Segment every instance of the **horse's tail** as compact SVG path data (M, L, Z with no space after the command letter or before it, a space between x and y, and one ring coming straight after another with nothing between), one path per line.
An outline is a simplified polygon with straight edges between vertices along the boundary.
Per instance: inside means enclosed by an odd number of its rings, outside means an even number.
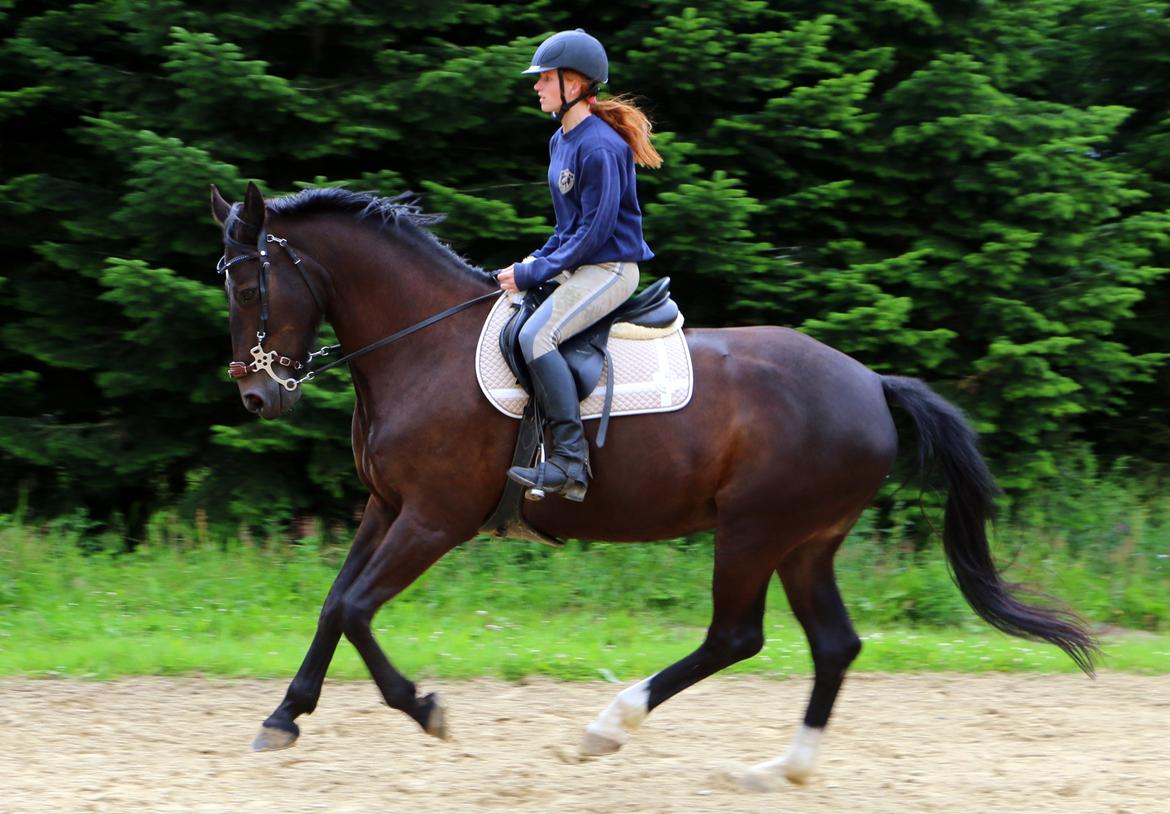
M882 376L883 392L911 416L918 434L920 471L935 462L941 464L948 490L945 512L943 543L953 576L968 603L986 622L1013 636L1050 642L1065 651L1083 671L1091 675L1098 646L1081 619L1069 611L1026 604L1016 597L1018 587L1005 582L994 565L986 536L986 524L995 518L994 500L999 491L979 451L975 431L968 425L961 411L930 389L923 381L906 377Z

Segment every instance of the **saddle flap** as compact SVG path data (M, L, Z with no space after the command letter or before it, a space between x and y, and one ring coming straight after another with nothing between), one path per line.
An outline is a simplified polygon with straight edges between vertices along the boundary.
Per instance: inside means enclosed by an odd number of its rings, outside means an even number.
M498 339L499 349L506 363L515 376L522 389L531 394L532 390L531 382L520 348L520 331L528 317L534 312L536 306L529 302L529 297L525 296L521 301L513 300L511 304L512 314L500 332Z

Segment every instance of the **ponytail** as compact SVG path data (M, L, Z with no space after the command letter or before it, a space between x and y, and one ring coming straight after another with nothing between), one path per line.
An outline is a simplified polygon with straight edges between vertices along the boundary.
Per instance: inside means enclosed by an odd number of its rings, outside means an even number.
M663 159L651 142L652 132L652 125L648 117L639 109L630 96L624 95L600 100L593 96L589 100L590 110L613 128L630 147L635 161L640 165L655 169L662 165Z
M615 130L631 149L635 162L642 166L657 169L663 164L662 157L651 143L652 133L652 125L649 119L633 101L633 95L623 95L600 100L594 95L589 96L587 102L592 113L597 115ZM564 76L579 81L583 87L590 88L586 93L595 92L596 84L588 77L574 69L564 69Z

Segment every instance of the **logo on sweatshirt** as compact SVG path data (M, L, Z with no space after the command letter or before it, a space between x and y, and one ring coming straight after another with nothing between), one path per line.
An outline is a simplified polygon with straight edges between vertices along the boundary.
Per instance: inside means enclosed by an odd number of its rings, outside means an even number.
M562 194L566 194L573 188L575 177L572 171L568 169L563 169L559 176L558 183L558 188Z

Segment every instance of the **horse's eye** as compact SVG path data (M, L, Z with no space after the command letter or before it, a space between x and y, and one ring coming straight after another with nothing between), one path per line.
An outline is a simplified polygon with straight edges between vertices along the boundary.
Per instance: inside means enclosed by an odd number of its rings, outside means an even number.
M242 289L237 296L240 302L244 304L249 304L255 301L257 297L257 289L256 287Z

